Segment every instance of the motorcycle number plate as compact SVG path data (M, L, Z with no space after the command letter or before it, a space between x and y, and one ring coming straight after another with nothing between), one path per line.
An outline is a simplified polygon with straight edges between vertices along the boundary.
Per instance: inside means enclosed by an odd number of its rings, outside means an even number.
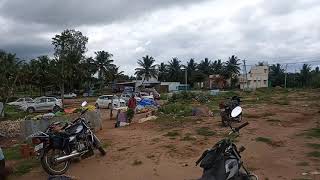
M42 143L40 144L39 144L34 147L34 151L36 152L43 148L43 143Z

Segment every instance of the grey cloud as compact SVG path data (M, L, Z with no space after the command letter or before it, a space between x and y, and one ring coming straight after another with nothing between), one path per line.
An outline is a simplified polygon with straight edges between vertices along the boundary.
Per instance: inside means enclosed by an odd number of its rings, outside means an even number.
M96 24L106 24L128 18L135 18L139 15L154 11L156 9L177 5L182 6L194 2L193 0L134 0L136 1L128 0L96 0L94 1L88 0L28 0L6 0L0 8L1 16L25 23L28 22L32 22L41 24L45 24L57 26L74 26Z

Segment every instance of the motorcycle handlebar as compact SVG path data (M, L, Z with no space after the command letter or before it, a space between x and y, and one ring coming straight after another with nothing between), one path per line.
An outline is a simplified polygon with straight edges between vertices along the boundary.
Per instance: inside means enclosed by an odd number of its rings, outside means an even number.
M234 129L237 131L238 131L244 127L250 124L248 123L250 122L245 122L245 123Z

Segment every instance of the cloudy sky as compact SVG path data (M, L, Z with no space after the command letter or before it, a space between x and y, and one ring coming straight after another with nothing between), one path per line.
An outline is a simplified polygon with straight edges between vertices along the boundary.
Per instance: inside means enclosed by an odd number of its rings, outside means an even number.
M0 48L16 54L22 58L32 58L41 55L52 55L53 47L50 39L56 34L62 32L65 28L81 30L89 39L87 56L93 56L94 51L105 50L114 54L115 63L120 66L126 73L133 74L137 59L147 54L154 56L157 62L168 61L173 57L177 57L185 64L190 58L194 58L198 61L207 57L212 60L219 59L225 60L233 54L242 59L247 59L249 65L259 61L264 60L270 63L278 62L311 61L320 60L320 0L314 0L177 0L66 0L0 0Z

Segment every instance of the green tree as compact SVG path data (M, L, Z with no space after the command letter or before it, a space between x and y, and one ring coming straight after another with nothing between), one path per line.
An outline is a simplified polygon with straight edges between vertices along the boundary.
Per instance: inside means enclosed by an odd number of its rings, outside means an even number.
M169 61L168 66L168 80L174 82L183 82L182 77L182 73L181 68L183 66L179 63L182 61L178 60L179 59L175 57L176 58L172 58L172 59L173 60Z
M52 44L54 47L54 54L57 65L56 67L61 68L58 74L58 79L60 86L61 98L63 102L64 99L65 83L72 85L74 80L77 76L78 66L80 61L84 58L84 54L86 51L86 45L89 39L80 32L81 31L71 30L67 29L60 34L55 35L52 39Z
M136 75L143 78L143 83L146 79L148 81L151 77L157 78L158 74L158 72L156 66L158 66L154 64L155 62L154 58L151 56L146 55L145 57L142 57L142 60L138 60L138 65L141 67L136 68L135 71L136 71L135 74Z
M197 66L197 64L193 58L191 58L187 63L187 69L188 81L188 85L189 83L192 88L194 84L194 83L196 79L195 77L197 69L198 64Z
M167 81L167 78L168 74L167 76L168 72L167 73L168 69L167 71L167 66L166 64L162 62L163 63L160 63L159 67L159 71L158 80L162 82L165 81Z
M240 60L237 56L233 55L232 56L228 58L230 59L225 63L224 69L222 73L226 79L229 79L230 77L231 83L231 87L235 87L238 81L238 76L240 72Z
M300 81L303 87L309 86L311 78L311 69L310 65L306 64L303 64L302 68L300 72Z
M16 56L15 54L7 53L4 51L0 50L0 65L1 63L0 70L0 100L4 101L3 106L5 106L11 96L15 93L16 83L19 77L20 73L20 66L23 61L19 60ZM3 113L4 109L4 107L0 113L0 115Z
M102 93L102 88L105 82L105 80L106 78L111 76L111 70L115 65L113 64L114 60L110 58L114 57L112 56L114 55L110 53L105 51L99 51L95 52L95 56L96 55L93 61L94 66L95 64L96 72L98 73L98 77L100 86L100 93Z
M211 61L207 58L206 58L200 62L198 66L198 69L199 71L207 76L211 75L213 71L212 70Z
M284 69L280 67L282 66L279 64L274 65L270 66L269 77L269 81L270 79L271 84L273 87L278 86L283 86L284 84L284 75L285 77Z
M212 66L211 64L212 68L213 74L217 74L222 75L223 73L224 67L222 62L221 59L217 59L219 60L215 60L212 64Z

